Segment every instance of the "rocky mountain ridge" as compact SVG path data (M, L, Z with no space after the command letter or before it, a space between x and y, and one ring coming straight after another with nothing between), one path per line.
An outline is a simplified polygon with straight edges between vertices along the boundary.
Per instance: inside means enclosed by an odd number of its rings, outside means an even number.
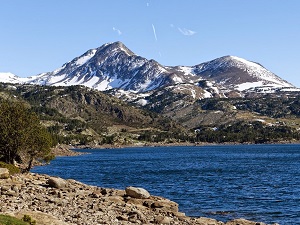
M251 93L265 94L268 93L283 93L299 91L296 87L279 77L259 64L234 56L226 56L193 66L164 66L153 60L149 60L135 54L121 42L116 42L105 44L98 48L88 50L82 55L75 58L54 71L26 78L20 78L10 75L0 74L0 81L15 83L26 83L42 85L61 86L81 85L102 91L110 90L116 96L123 96L124 100L131 101L146 96L150 96L156 91L162 89L168 89L175 93L188 95L195 100L199 99L215 97L242 97ZM145 101L141 104L148 104Z

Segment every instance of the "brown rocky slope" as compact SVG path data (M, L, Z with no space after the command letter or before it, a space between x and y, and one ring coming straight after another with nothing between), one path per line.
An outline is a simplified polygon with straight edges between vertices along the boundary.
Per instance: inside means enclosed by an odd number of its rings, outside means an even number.
M185 216L185 214L178 211L178 204L162 197L152 196L144 189L130 187L125 190L117 190L86 185L74 180L65 180L60 178L43 175L29 173L0 178L0 214L6 214L15 216L20 218L25 215L29 215L36 221L38 225L98 225L102 224L117 225L142 224L196 225L266 225L262 223L253 222L241 219L236 220L225 223L207 218L193 218Z

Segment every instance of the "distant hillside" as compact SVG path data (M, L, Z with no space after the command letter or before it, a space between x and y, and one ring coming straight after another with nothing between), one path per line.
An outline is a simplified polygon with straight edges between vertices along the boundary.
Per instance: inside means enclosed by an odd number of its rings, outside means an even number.
M133 144L137 142L143 143L147 135L156 135L157 141L166 141L180 135L184 135L185 130L175 122L169 119L152 112L136 108L116 98L107 95L101 92L81 86L59 87L51 87L31 85L19 85L1 84L0 94L4 97L9 98L17 98L26 102L31 105L33 111L39 114L43 122L56 137L58 142L77 144L92 144L96 145L103 144Z
M23 101L30 106L40 117L43 123L52 134L57 143L62 143L76 145L98 146L107 144L116 146L127 145L137 145L170 144L211 142L216 143L231 142L240 143L296 142L300 142L300 95L276 97L272 94L266 95L262 98L211 98L194 101L190 95L182 93L177 94L168 89L159 89L150 96L138 99L130 104L103 92L80 86L59 87L49 86L7 84L1 83L0 88L0 98L5 98ZM147 105L140 106L141 101L148 101Z

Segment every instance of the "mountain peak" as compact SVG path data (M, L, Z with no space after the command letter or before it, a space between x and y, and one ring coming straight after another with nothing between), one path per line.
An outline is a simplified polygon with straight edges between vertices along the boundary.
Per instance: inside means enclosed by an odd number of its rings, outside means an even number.
M98 48L97 50L103 52L103 51L107 52L106 51L110 53L118 51L120 51L124 52L129 56L135 55L134 53L121 42L119 41L115 42L113 42L105 44Z
M103 91L111 89L116 89L133 93L142 93L152 91L156 89L170 87L177 90L181 93L191 92L194 98L213 96L216 94L226 96L227 93L234 92L242 95L247 92L272 93L282 90L291 90L295 87L274 74L259 64L236 56L227 55L192 67L185 66L175 67L165 67L154 60L149 60L135 54L121 42L116 42L108 43L94 49L90 49L80 56L65 64L57 70L21 80L16 77L5 75L7 81L21 82L45 85L61 86L82 85ZM0 81L5 80L4 76L0 77Z
M258 63L253 62L236 56L232 56L228 55L215 59L211 61L200 64L196 66L196 74L216 81L219 83L227 85L229 87L234 87L239 91L247 89L249 87L253 88L258 86L263 87L270 88L268 87L277 88L287 87L291 88L295 86L287 82L276 75Z
M119 47L126 47L121 41L118 41L114 42L108 43L108 45Z

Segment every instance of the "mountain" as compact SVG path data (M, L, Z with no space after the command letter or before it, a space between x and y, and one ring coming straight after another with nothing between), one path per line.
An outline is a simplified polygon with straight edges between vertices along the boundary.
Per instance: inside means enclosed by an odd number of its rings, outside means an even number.
M61 86L81 85L93 88L102 91L108 90L114 88L120 88L124 90L128 90L134 92L143 92L155 89L163 84L168 72L165 68L155 61L146 59L136 55L120 42L114 42L116 43L107 44L95 49L91 49L82 55L65 64L60 68L52 72L40 74L40 75L28 78L27 83L35 84Z
M20 78L14 74L7 72L9 73L0 73L0 82L5 83L18 83L22 82L19 80L22 78Z
M18 79L19 82L42 85L57 86L62 86L81 85L102 91L112 90L111 93L126 100L131 101L136 100L142 97L149 96L158 90L165 89L177 94L188 95L195 100L199 99L215 97L241 97L253 93L258 94L299 91L296 87L282 79L259 64L234 56L226 56L193 66L164 66L153 60L149 60L135 54L121 42L114 42L89 50L82 55L65 64L54 71L27 78L16 78L11 75L4 78L4 82L9 82L16 83ZM144 100L141 104L146 104Z
M217 83L219 83L230 89L232 88L240 91L249 90L253 90L253 88L261 88L267 91L273 88L294 88L294 86L286 81L282 79L259 64L234 56L226 56L204 63L200 64L192 68L194 72L197 76L201 76L205 79L213 79Z

